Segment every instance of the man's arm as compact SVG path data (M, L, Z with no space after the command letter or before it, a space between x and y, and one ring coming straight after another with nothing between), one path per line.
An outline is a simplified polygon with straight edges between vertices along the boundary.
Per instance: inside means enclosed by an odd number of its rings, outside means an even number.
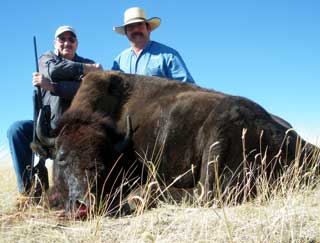
M102 66L99 64L95 64L92 60L86 59L81 58L77 56L76 59L79 59L79 61L73 61L62 58L56 55L52 52L48 52L40 57L39 62L39 72L43 74L47 78L53 82L68 81L80 81L83 76L89 72L94 71L102 70Z
M83 75L83 64L81 63L75 62L59 57L52 52L47 52L39 58L39 72L41 73L52 82L58 82L63 80L67 80L71 81L76 80L80 80L81 75Z
M191 83L195 83L183 60L179 53L175 53L169 58L168 63L168 71L170 78L177 80Z
M73 98L78 89L80 85L80 81L83 76L92 71L102 70L102 66L100 64L96 64L91 60L82 58L78 56L75 58L79 60L78 62L71 61L57 56L52 52L48 52L40 57L39 62L39 73L34 73L33 75L34 79L33 84L40 87L45 90L50 91L51 94L69 100ZM81 63L83 62L89 62L87 63Z

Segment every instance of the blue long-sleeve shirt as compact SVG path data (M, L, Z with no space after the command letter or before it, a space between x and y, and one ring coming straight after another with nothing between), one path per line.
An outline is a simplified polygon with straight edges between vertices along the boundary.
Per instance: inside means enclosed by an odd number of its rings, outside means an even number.
M160 43L151 40L137 57L131 47L125 50L116 57L113 63L112 70L116 70L132 74L138 74L151 76L155 76L178 80L187 82L194 83L194 81L183 60L179 53L174 49Z

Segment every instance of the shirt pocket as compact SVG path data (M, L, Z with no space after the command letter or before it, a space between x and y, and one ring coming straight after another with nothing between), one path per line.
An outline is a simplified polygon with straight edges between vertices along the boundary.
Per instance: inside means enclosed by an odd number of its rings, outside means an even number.
M164 71L161 65L157 63L153 63L151 66L150 64L146 67L145 72L145 74L149 76L152 76L165 77L164 75Z

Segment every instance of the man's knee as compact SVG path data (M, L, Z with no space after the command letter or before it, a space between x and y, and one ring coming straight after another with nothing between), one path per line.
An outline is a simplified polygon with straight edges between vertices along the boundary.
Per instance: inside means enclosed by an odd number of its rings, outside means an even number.
M33 126L32 121L24 120L20 121L17 121L11 124L7 131L7 138L10 140L17 138L20 138L22 134L23 135L29 137L32 133Z

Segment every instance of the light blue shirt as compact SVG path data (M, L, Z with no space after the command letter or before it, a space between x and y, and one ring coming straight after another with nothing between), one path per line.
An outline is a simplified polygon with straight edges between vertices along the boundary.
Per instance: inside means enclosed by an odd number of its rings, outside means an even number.
M155 76L178 80L187 82L194 83L194 81L187 68L182 58L178 52L172 48L169 47L154 41L150 41L142 51L138 57L135 54L131 47L125 50L116 57L113 63L112 70L116 70L121 71L125 73L146 75L151 76Z

